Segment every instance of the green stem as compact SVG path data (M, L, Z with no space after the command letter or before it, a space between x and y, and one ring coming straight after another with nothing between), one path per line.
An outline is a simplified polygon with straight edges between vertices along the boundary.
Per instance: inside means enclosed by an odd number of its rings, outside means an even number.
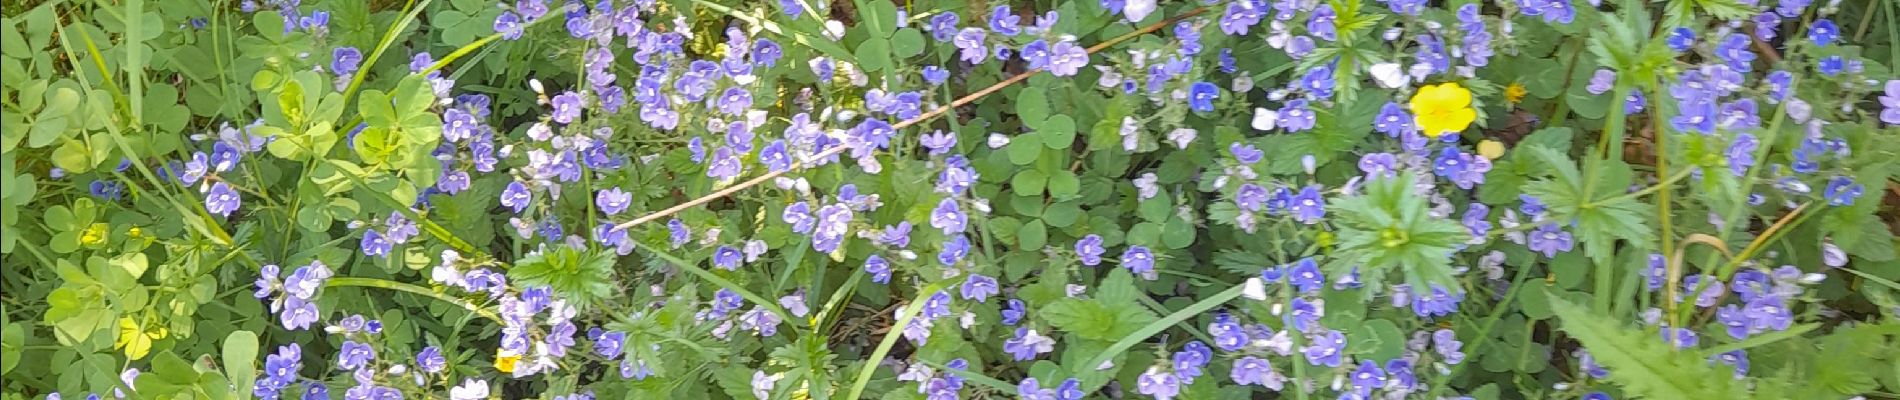
M431 289L409 284L380 279L355 277L332 277L325 282L325 287L361 287L376 288L392 290L420 295L458 306L477 315L500 323L502 321L496 313L470 301L449 296Z
M928 298L947 287L953 280L943 280L932 284L919 291L915 299L902 310L898 317L877 347L861 366L858 376L847 393L843 400L858 400L862 395L865 387L891 349L902 335L903 330L921 311Z
M1470 336L1466 340L1471 346L1466 350L1466 354L1480 354L1485 345L1491 343L1487 338L1492 329L1510 307L1511 303L1517 298L1530 274L1530 267L1519 267L1510 287L1505 295L1493 309L1475 336ZM1432 392L1425 398L1438 398L1437 394L1444 388L1447 380L1456 375L1466 366L1477 361L1468 358L1465 362L1453 366L1451 372L1437 377L1432 387Z

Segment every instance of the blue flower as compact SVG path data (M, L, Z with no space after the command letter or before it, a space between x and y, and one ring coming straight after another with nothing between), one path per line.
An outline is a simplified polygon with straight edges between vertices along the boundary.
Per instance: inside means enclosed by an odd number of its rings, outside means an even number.
M1317 293L1323 285L1325 280L1315 260L1311 258L1302 258L1288 271L1289 277L1289 283L1302 293Z
M1170 400L1181 393L1181 381L1173 374L1164 372L1158 368L1151 368L1137 377L1137 391L1142 394L1151 396L1158 400Z
M1829 76L1837 75L1845 71L1847 62L1843 57L1836 55L1823 57L1818 63L1817 70L1823 74Z
M844 239L854 215L848 206L840 204L833 204L821 208L816 215L816 224L812 233L814 249L822 253L829 253L838 250Z
M552 111L551 117L556 123L567 124L572 122L581 115L581 110L583 106L581 96L573 91L567 91L555 96L551 101Z
M999 5L993 8L989 21L990 29L1005 36L1014 36L1021 32L1019 25L1021 17L1014 14L1008 5Z
M1299 132L1313 128L1316 124L1316 116L1313 111L1307 109L1308 101L1304 99L1296 99L1287 102L1285 106L1278 113L1277 125L1289 132Z
M1668 38L1664 38L1663 43L1678 53L1682 53L1682 51L1689 51L1689 47L1695 47L1695 30L1692 28L1683 27L1681 28L1672 28L1672 30L1668 30Z
M1024 327L1019 327L1012 338L1006 340L1003 346L1004 350L1011 355L1017 361L1030 360L1043 353L1051 352L1055 343L1053 339L1041 335L1034 330Z
M712 260L715 267L731 271L737 270L743 259L743 254L735 248L722 245L715 250Z
M892 276L889 262L880 256L876 255L870 255L865 261L863 267L866 272L870 274L873 282L880 284L887 284Z
M1414 124L1414 118L1397 103L1388 101L1381 109L1380 113L1374 119L1374 129L1393 138L1397 138L1408 132L1416 132L1417 128Z
M1715 50L1716 55L1730 67L1738 71L1747 72L1751 70L1751 63L1757 56L1748 48L1752 42L1748 35L1734 33L1727 36L1720 42Z
M1350 377L1350 381L1356 390L1365 391L1384 386L1386 376L1385 372L1378 364L1371 360L1362 360L1360 366L1351 373Z
M1265 360L1251 356L1244 356L1234 361L1231 369L1230 376L1234 383L1240 385L1256 385L1265 386L1270 388L1280 386L1282 378L1275 374L1271 364Z
M501 34L504 40L516 40L520 38L524 32L524 26L521 16L512 11L505 11L495 19L493 26L494 31Z
M938 228L946 235L964 232L966 225L966 218L954 198L945 197L931 213L930 222L932 227Z
M1313 12L1310 16L1306 25L1308 32L1314 36L1327 41L1337 41L1337 34L1335 22L1337 18L1337 14L1330 4L1321 3Z
M1831 179L1824 190L1823 197L1831 206L1850 206L1854 204L1855 200L1863 194L1864 189L1863 185L1854 182L1851 178L1842 176Z
M1101 261L1101 255L1105 253L1103 245L1103 239L1100 235L1094 234L1089 234L1078 240L1074 246L1079 259L1085 266L1093 266L1098 265Z
M1147 280L1155 280L1157 277L1154 267L1154 256L1150 250L1144 246L1132 245L1120 256L1120 263L1132 273L1142 277Z
M1188 98L1189 104L1191 109L1198 112L1211 112L1214 108L1213 101L1218 98L1220 94L1217 86L1209 82L1202 81L1194 83L1189 90Z
M1047 67L1051 74L1058 77L1073 76L1079 73L1082 68L1089 64L1089 54L1086 48L1071 40L1063 40L1055 44L1051 49Z
M999 292L998 283L996 279L979 274L971 274L967 280L961 285L960 290L961 297L967 300L976 300L979 302L986 302L987 298Z
M375 354L370 345L356 342L352 340L344 340L338 352L338 367L344 369L352 370L368 366L368 362L375 359Z
M501 205L511 208L517 214L524 212L532 201L533 195L524 184L518 181L514 181L507 185L500 196L500 201Z
M431 374L443 371L447 365L446 360L442 354L440 348L433 346L428 346L416 355L416 365L423 371Z
M393 244L384 236L375 230L371 229L364 232L363 237L360 244L361 250L365 256L386 256L393 247Z
M968 254L970 247L970 243L966 235L958 234L943 242L941 251L938 256L938 261L943 265L947 267L954 266L964 258Z
M1309 364L1326 366L1337 368L1341 363L1341 353L1347 345L1346 337L1338 331L1332 330L1325 330L1319 333L1311 335L1309 342L1302 352Z
M333 50L333 54L331 68L337 75L350 75L358 70L363 60L363 55L359 50L353 47L338 47Z
M1533 251L1542 253L1547 257L1554 257L1556 253L1570 251L1574 245L1571 233L1563 231L1555 224L1544 224L1529 234L1529 248Z
M241 198L239 194L224 182L214 182L208 192L204 203L206 210L211 213L227 217L233 212L239 209L241 205Z
M1320 187L1316 185L1308 185L1290 199L1287 205L1288 211L1292 213L1295 220L1309 225L1318 223L1325 215L1324 201L1319 192Z
M1004 308L1000 311L1001 321L1004 325L1013 326L1018 324L1026 314L1026 304L1021 300L1012 298L1007 301Z
M1839 27L1829 19L1823 18L1815 21L1810 25L1809 35L1811 40L1818 46L1825 47L1841 39Z
M611 215L619 214L627 209L632 199L632 194L622 190L617 186L605 190L599 191L595 200L596 206L604 213Z

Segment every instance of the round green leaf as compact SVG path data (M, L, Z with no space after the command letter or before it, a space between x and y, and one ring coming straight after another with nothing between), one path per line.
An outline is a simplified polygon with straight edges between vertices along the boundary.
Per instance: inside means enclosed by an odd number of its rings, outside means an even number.
M1049 177L1040 171L1032 169L1025 169L1015 175L1011 182L1014 193L1020 196L1032 196L1042 194Z
M1080 180L1074 173L1066 170L1059 170L1054 173L1049 175L1047 187L1051 196L1060 199L1070 198L1078 195L1081 189Z
M1046 225L1040 220L1035 220L1024 225L1018 232L1017 238L1018 242L1022 249L1041 249L1046 242L1047 238Z
M891 38L891 48L899 58L905 58L915 56L922 53L924 50L926 42L922 33L918 30L914 28L904 28L897 31Z
M1010 143L1005 150L1011 163L1017 165L1028 165L1036 161L1037 157L1041 154L1042 146L1042 139L1039 135L1031 133L1013 137Z
M1039 127L1049 116L1049 101L1041 89L1027 88L1020 92L1016 99L1016 106L1017 116L1028 126L1035 128Z
M1043 121L1037 128L1037 132L1045 137L1044 144L1053 149L1066 149L1072 145L1076 133L1074 120L1067 115L1054 115Z

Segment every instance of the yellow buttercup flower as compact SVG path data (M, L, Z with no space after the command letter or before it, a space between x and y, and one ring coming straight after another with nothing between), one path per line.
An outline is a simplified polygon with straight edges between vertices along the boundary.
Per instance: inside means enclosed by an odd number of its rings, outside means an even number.
M1465 130L1476 118L1475 110L1471 108L1471 92L1454 81L1442 84L1423 86L1410 101L1410 106L1414 114L1415 122L1425 136L1435 138L1447 132L1459 132Z
M94 246L104 244L107 236L109 226L104 223L93 223L86 228L82 233L80 239L80 244L84 246Z
M498 353L493 366L499 371L505 373L513 373L522 356L518 355L512 355L501 352Z
M1477 147L1479 154L1487 159L1495 160L1503 155L1505 148L1501 142L1486 139L1480 142Z
M168 330L163 327L154 327L148 332L144 325L129 317L122 317L119 321L119 333L114 348L123 350L127 357L134 360L141 359L149 353L155 341L163 339L168 336Z

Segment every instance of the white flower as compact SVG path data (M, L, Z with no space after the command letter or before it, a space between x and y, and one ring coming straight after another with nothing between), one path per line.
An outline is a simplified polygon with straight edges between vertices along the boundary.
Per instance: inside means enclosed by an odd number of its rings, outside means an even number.
M1822 245L1823 249L1823 264L1830 267L1841 267L1847 264L1848 259L1846 254L1841 248L1830 241L1824 241Z
M1177 128L1168 134L1169 140L1175 144L1177 148L1185 150L1191 142L1197 137L1198 132L1190 128Z
M1141 21L1145 19L1157 9L1157 0L1128 0L1125 4L1122 10L1128 21L1132 23Z
M485 380L480 380L469 378L464 381L463 384L455 387L450 390L450 398L453 400L480 400L488 398L490 392L488 384Z
M1369 71L1373 76L1380 86L1390 89L1400 88L1409 82L1408 78L1403 72L1400 64L1392 62L1375 64L1369 67Z
M1268 131L1275 129L1278 118L1278 112L1264 107L1258 107L1254 109L1254 114L1251 123L1251 127L1257 130Z
M1010 144L1010 138L1007 136L1000 133L991 133L988 138L987 141L988 146L993 149L998 149Z
M1260 277L1250 277L1244 284L1242 296L1256 301L1265 300L1266 296L1264 283Z

